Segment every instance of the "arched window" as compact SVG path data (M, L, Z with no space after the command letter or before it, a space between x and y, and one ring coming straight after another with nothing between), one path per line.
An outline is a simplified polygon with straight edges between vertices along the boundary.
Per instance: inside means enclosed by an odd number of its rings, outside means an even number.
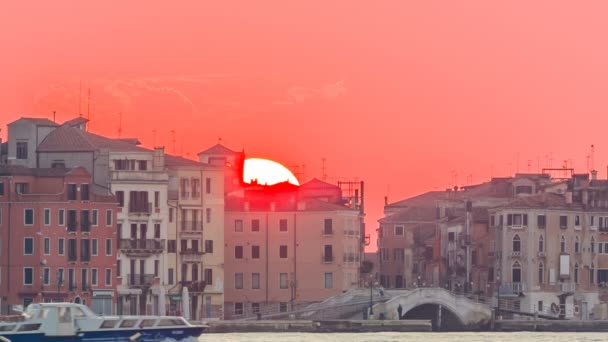
M589 282L590 284L594 284L595 282L595 270L594 263L591 263L589 275Z
M576 263L574 269L574 281L577 285L579 282L579 267L578 263Z
M595 252L595 239L592 235L591 239L591 243L590 245L591 249L591 253L594 254Z
M563 236L561 236L560 248L560 252L563 253L567 252L566 251L566 246L565 237Z
M538 252L544 252L544 239L542 235L539 237L538 246Z
M539 264L538 271L538 284L543 284L544 278L544 265L541 261Z
M580 241L578 236L575 237L574 249L575 253L580 253Z
M512 246L512 251L515 252L520 252L521 250L521 242L520 238L518 234L517 234L513 237Z
M512 266L512 282L515 283L520 283L521 281L521 265L517 260Z

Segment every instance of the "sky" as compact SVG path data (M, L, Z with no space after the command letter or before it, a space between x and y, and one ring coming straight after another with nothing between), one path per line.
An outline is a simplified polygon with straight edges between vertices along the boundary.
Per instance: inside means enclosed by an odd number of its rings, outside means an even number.
M606 114L607 110L608 48L604 38L608 35L608 1L530 1L323 1L68 1L15 1L0 4L0 137L6 140L6 124L22 116L46 117L64 121L80 114L90 117L90 130L109 136L137 137L147 146L165 146L168 152L190 157L220 141L232 150L244 149L248 157L270 158L292 169L303 181L316 177L333 181L346 178L365 181L366 227L374 233L382 216L385 195L391 203L423 192L476 183L518 172L536 172L545 167L573 167L582 174L594 166L602 179L607 177Z

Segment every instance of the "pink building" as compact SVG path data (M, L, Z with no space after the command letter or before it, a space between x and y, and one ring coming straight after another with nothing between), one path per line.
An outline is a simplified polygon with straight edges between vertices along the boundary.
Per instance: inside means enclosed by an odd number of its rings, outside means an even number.
M82 167L72 169L58 168L40 169L14 165L1 165L0 173L0 312L6 315L12 305L27 305L33 302L71 301L88 305L97 313L112 314L115 306L116 248L116 219L117 201L108 191L93 185L91 175Z

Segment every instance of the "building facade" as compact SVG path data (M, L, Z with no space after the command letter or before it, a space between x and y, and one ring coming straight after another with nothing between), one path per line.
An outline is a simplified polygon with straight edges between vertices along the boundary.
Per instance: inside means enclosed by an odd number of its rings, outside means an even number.
M0 310L4 315L10 312L9 308L14 305L26 306L32 302L70 301L87 305L100 314L115 314L116 294L115 270L116 266L116 214L118 209L115 197L108 192L97 192L92 185L92 176L83 168L66 169L62 168L43 169L12 165L0 166L0 287L1 299Z

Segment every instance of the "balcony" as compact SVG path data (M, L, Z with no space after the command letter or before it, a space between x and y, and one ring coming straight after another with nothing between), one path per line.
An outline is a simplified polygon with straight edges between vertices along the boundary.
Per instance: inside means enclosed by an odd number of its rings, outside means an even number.
M81 232L90 232L91 227L91 223L88 221L82 221L80 225Z
M560 291L563 293L575 293L576 291L576 286L577 284L573 282L561 282L563 283L559 283L560 287Z
M332 236L333 234L333 229L331 228L323 228L321 232L323 236Z
M181 257L181 261L187 263L198 263L202 262L203 258L204 252L197 250L187 249L185 250L181 250L180 253Z
M201 237L203 228L202 225L202 221L181 221L180 226L180 235L184 236L193 237Z
M343 262L358 263L360 260L359 254L357 253L345 253L343 256Z
M68 262L76 262L78 258L77 257L76 253L75 252L73 253L68 253Z
M168 174L164 170L160 171L155 171L147 170L143 171L139 170L115 170L111 172L111 181L126 181L131 182L135 181L148 182L168 182Z
M165 248L165 240L153 239L120 239L118 249L124 253L128 256L132 256L147 257L152 255L162 253Z
M513 282L509 283L502 283L499 290L501 296L516 296L523 292L524 292L525 288L523 283L517 282Z
M546 257L546 253L544 252L538 252L538 254L537 254L539 258L544 258Z
M67 231L69 232L73 232L73 233L77 232L77 229L78 223L75 221L71 222L68 222L67 225Z
M154 279L155 278L154 274L128 274L127 277L127 285L131 287L149 287L153 285Z
M329 254L327 255L322 255L321 257L321 261L326 264L331 263L334 261L333 255Z
M83 262L90 262L91 258L91 254L83 254L85 255L81 255L80 261Z
M130 202L129 205L129 214L144 215L150 215L152 212L152 203L150 202L144 203L134 202Z
M199 280L195 281L182 281L182 286L186 286L188 288L188 292L191 293L203 293L206 286L206 281L202 280L198 281Z
M521 256L521 251L512 251L511 256L511 257L516 258L522 257Z

